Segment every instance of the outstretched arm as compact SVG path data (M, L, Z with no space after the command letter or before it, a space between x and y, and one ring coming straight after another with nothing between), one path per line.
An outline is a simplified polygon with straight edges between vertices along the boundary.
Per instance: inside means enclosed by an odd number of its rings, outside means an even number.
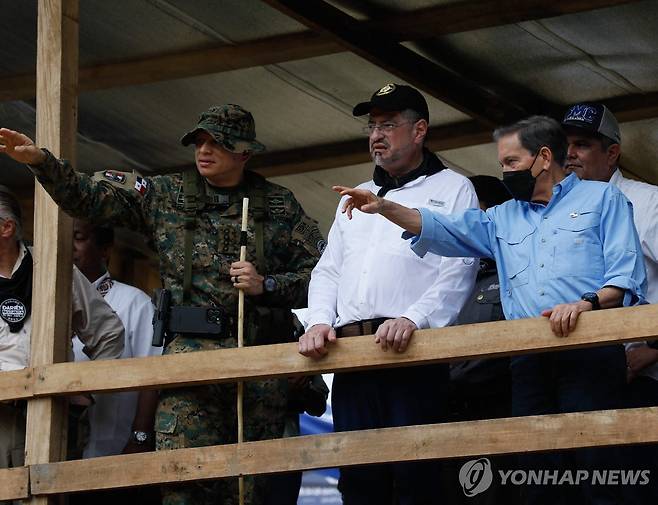
M351 220L353 208L365 213L374 214L378 213L390 221L414 235L420 234L421 230L421 217L419 211L416 209L409 208L377 196L370 191L340 186L333 186L333 190L337 192L342 196L349 196L343 206L342 212L347 214Z

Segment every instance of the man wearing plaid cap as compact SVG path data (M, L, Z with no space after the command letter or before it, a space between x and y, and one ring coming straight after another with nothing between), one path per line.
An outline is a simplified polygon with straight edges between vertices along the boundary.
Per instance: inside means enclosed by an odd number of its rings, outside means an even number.
M238 289L245 291L245 345L273 343L285 337L287 326L293 327L289 308L305 306L310 273L324 247L324 241L314 221L309 218L289 190L269 182L244 168L252 154L266 149L256 138L254 119L250 113L238 105L228 104L209 109L201 115L196 126L182 138L183 145L193 144L196 168L185 173L146 178L127 173L105 170L92 178L75 171L68 162L56 159L49 151L38 149L26 135L0 128L0 150L20 162L26 163L53 198L67 213L96 223L128 227L142 232L152 240L158 256L163 287L171 291L172 304L206 309L223 320L217 334L172 332L163 354L179 353L237 347L236 324ZM204 446L236 442L236 384L218 384L161 391L155 426L157 450ZM282 435L287 404L285 378L251 382L245 385L245 440L274 439ZM238 503L237 478L169 487L163 489L164 505ZM267 479L246 477L246 504L261 504L267 494ZM244 197L249 197L247 261L239 261L242 203Z

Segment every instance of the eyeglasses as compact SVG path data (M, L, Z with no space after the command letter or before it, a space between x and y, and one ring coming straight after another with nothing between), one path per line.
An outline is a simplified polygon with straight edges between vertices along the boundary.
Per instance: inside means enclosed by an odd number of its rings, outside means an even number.
M375 130L379 130L381 132L385 134L390 134L394 129L399 127L403 125L413 123L410 121L405 121L400 123L386 122L380 124L370 123L362 128L362 132L367 135L371 135Z

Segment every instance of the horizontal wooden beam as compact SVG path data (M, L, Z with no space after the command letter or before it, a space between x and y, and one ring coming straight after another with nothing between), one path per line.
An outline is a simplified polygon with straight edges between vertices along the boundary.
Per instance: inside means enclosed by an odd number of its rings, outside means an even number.
M341 466L351 466L384 462L398 462L507 453L522 453L612 445L658 442L658 407L644 409L614 410L415 426L315 435L228 445L166 451L37 465L30 466L31 492L36 495L95 490L163 483L168 484L258 474L265 474Z
M390 37L399 41L427 39L454 33L463 32L539 19L549 18L631 3L639 0L525 0L521 2L517 0L471 0L462 2L456 2L398 13L394 16L369 22L368 26L369 30L385 33Z
M27 399L33 396L33 369L27 367L27 369L12 371L4 371L0 372L0 401L14 399Z
M367 137L360 139L263 154L254 157L249 163L249 168L258 172L265 177L270 177L295 174L371 162ZM432 151L439 151L486 143L491 141L491 128L487 127L476 121L468 121L448 125L433 127L429 129L425 145Z
M0 469L0 501L18 500L27 498L29 495L29 471L28 467L16 467L18 468Z
M106 63L81 68L79 75L79 88L81 92L172 80L328 55L348 50L328 35L306 31L299 33L279 35L242 43L161 55L133 60ZM506 6L502 9L498 0L480 0L430 7L416 11L402 12L381 20L359 22L359 28L365 32L385 32L390 40L400 41L432 37L529 20L601 8L638 0L531 0L527 2L505 1ZM35 98L35 74L0 77L0 101L27 100Z
M165 54L153 57L97 65L81 68L79 75L79 88L80 92L151 83L192 77L315 57L345 51L343 47L326 37L309 31L299 33L270 37L234 45L224 45L211 48ZM35 94L35 78L32 74L0 78L0 101L21 100L32 99Z
M384 352L374 344L371 336L342 338L332 345L329 354L321 360L308 359L298 354L297 343L227 349L153 357L106 361L55 364L34 369L34 396L67 395L82 393L165 387L176 387L303 374L425 364L468 358L479 358L566 349L611 343L658 338L658 304L631 308L610 309L582 314L576 331L567 338L559 339L552 334L546 318L527 319L467 325L416 331L405 353Z

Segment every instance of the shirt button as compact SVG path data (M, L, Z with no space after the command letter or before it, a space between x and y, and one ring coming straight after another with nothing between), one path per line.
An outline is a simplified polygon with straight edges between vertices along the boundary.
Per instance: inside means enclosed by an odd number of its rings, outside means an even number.
M544 296L545 294L545 292L544 291L540 291L539 294L540 296Z
M544 267L544 263L542 263L539 265L541 269L542 268Z
M476 298L476 300L480 301L484 299L484 296L481 292Z
M542 243L545 243L546 241L545 237L544 239L543 237L541 240Z
M548 219L548 216L544 216L543 219L546 220Z

